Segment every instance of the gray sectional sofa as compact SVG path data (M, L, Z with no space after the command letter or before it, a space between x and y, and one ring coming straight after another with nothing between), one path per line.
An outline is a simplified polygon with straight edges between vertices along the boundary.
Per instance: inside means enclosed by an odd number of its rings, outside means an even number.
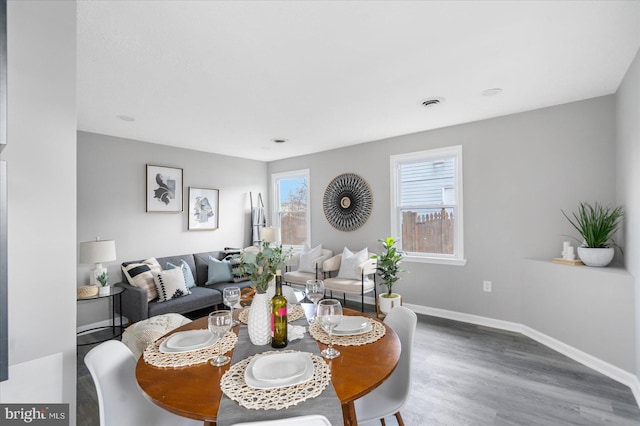
M191 293L184 296L161 302L156 299L148 301L146 289L130 285L123 270L121 282L114 285L123 287L121 314L131 322L135 322L158 315L169 313L178 313L183 314L218 305L223 303L222 296L223 288L231 286L236 286L241 288L250 287L251 283L248 279L235 277L230 281L206 285L208 275L209 255L215 259L222 260L229 255L229 252L221 251L208 252L156 258L162 268L167 270L167 264L180 265L183 259L188 265L193 275L196 286L189 289ZM138 261L124 262L123 265L144 262ZM120 309L116 304L116 310Z

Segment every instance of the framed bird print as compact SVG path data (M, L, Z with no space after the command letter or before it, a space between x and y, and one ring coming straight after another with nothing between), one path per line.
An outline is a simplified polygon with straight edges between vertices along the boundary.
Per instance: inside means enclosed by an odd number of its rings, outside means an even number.
M219 189L212 189L189 187L188 217L188 230L214 230L218 228L219 223L218 219L219 207Z

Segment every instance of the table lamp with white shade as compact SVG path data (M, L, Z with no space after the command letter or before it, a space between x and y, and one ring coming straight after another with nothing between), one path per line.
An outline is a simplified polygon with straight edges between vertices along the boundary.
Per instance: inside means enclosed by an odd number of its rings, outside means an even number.
M95 269L90 271L90 284L94 285L98 283L98 277L107 272L107 269L102 266L103 261L104 262L116 261L115 240L100 240L98 236L95 241L81 242L80 245L80 263L87 264L95 264Z
M264 227L261 232L261 238L262 242L273 243L277 243L281 241L281 232L280 228L276 227Z

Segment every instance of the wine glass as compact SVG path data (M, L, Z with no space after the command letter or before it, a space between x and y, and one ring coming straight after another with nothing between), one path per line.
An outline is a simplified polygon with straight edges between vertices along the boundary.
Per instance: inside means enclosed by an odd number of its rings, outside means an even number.
M231 329L232 319L231 312L226 310L217 311L211 312L208 317L208 328L211 333L218 337L218 347L221 348L220 342L225 334ZM219 350L217 356L209 362L214 366L221 366L226 364L230 361L230 357L222 355Z
M305 287L306 293L307 298L313 302L314 306L314 313L312 318L310 322L317 321L317 305L319 301L323 298L324 294L324 282L321 280L315 279L313 280L308 280Z
M236 304L240 301L240 287L226 287L223 291L223 300L225 305L230 307L230 311L233 319L233 309ZM232 326L236 326L240 324L240 322L232 319Z
M331 359L338 357L341 353L332 347L332 343L333 329L342 321L342 307L339 301L334 299L327 299L319 301L318 306L317 319L322 327L328 329L329 339L329 346L320 353L324 358Z

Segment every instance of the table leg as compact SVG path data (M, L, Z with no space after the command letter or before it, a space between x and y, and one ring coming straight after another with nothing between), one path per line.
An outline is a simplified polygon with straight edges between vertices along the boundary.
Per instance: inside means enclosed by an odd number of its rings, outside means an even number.
M357 426L357 420L354 403L353 402L349 402L345 404L342 404L343 418L345 426Z
M216 426L216 422L204 421L204 426Z

